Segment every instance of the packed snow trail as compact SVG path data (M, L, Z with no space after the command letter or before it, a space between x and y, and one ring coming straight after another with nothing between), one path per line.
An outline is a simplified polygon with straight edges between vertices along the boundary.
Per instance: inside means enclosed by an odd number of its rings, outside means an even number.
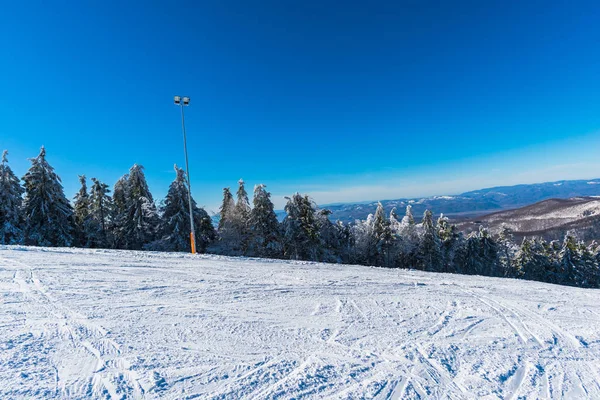
M93 398L130 399L161 398L257 399L328 398L354 399L439 398L600 398L600 290L574 288L525 281L316 263L125 251L0 247L0 398Z

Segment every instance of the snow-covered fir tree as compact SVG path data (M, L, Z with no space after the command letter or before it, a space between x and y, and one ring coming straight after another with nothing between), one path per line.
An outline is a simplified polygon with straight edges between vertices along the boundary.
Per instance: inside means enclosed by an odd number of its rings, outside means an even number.
M443 264L443 259L441 249L441 243L435 226L433 220L433 215L431 211L425 210L422 222L422 232L417 253L418 268L427 271L441 271Z
M4 150L2 156L2 160L0 164L0 244L15 244L22 243L23 239L22 196L24 192L19 179L13 172L8 163L8 151Z
M340 243L339 256L342 263L350 264L351 263L356 263L356 253L355 249L356 239L352 228L350 224L345 224L341 221L337 221L336 224L337 229Z
M551 262L546 252L543 242L537 239L529 239L525 238L522 243L514 259L514 264L516 267L516 272L515 277L531 280L543 281L546 279L547 269Z
M87 245L86 226L88 219L90 207L89 196L87 188L86 175L79 175L80 189L75 196L74 201L74 242L77 246L81 246L85 247Z
M360 220L355 222L352 227L352 236L354 240L354 261L360 264L369 265L374 265L378 255L377 239L374 230L374 214L369 214L366 220Z
M329 262L340 262L340 249L342 245L341 239L341 232L337 224L332 223L329 217L331 215L331 211L326 209L321 209L316 212L315 216L320 239L319 249L320 253L318 257L320 261Z
M401 243L400 266L406 268L414 268L417 263L417 253L419 242L417 227L413 215L411 205L407 205L405 215L402 221L402 225L400 233L402 239Z
M218 253L230 255L237 255L241 254L241 239L236 228L235 202L229 188L223 188L223 200L220 209L220 217L218 227L219 242L213 246L213 250Z
M46 151L43 146L38 156L30 159L32 165L23 178L25 190L24 209L24 216L26 220L25 231L25 243L30 245L45 246L71 246L73 242L73 209L66 197L59 177L46 159Z
M578 263L575 275L575 285L580 287L595 288L599 287L600 279L600 271L592 248L587 246L581 241L578 245Z
M127 249L141 249L147 244L154 240L159 226L159 218L153 198L147 184L143 170L143 166L135 164L130 169L127 181L125 209L125 218L121 225L123 245Z
M461 232L459 232L455 225L449 223L448 218L441 214L437 222L437 230L441 245L442 263L441 272L456 272L457 268L456 264L460 255L461 250L464 244L464 240Z
M275 258L283 255L283 248L281 242L281 227L274 210L274 206L270 198L271 194L266 189L266 185L260 184L255 186L253 197L253 206L249 216L249 224L250 238L248 247L250 254L262 257L271 257Z
M220 216L218 228L220 230L227 224L231 222L235 207L235 201L231 193L230 188L223 188L223 199L222 204L220 208Z
M250 234L249 229L249 221L251 209L248 196L243 179L238 180L237 201L234 208L233 217L233 227L236 232L236 236L238 237L239 245L242 254L246 254Z
M287 199L288 201L285 208L287 214L283 222L284 240L284 248L285 256L292 259L297 259L317 261L320 253L320 241L319 228L316 217L316 206L312 200L306 195L301 195L297 193Z
M127 219L128 189L128 183L129 175L127 173L118 179L113 188L113 196L110 229L112 241L112 247L119 248L125 248L124 239L125 230L124 229Z
M111 222L112 200L108 194L110 191L107 184L103 183L96 178L92 178L92 185L90 190L89 203L89 214L84 226L85 233L87 240L86 246L94 248L105 248L111 246L112 240L109 229Z
M600 288L600 244L599 244L594 241L591 245L590 243L589 249L594 258L596 268L592 273L592 279L591 277L592 282L595 282L595 286L592 287Z
M519 273L515 264L513 261L518 248L514 245L514 236L512 231L508 226L503 225L499 234L498 235L498 266L500 275L506 277L516 277Z
M460 267L462 273L490 276L498 276L499 272L498 263L498 252L496 243L489 233L484 227L480 227L480 229L477 233L473 233L467 238L464 257L461 261L463 265Z
M159 231L160 239L152 243L149 247L154 250L190 252L190 220L188 192L188 187L185 172L184 170L175 166L176 178L171 184L165 199L161 207L162 218ZM196 243L196 247L199 252L204 252L206 248L215 238L216 234L210 218L207 212L203 209L198 207L194 199L192 197L192 210L195 227Z
M574 285L576 281L577 268L579 260L578 259L578 245L574 236L568 233L564 238L562 247L558 255L558 260L557 275L554 279L556 283L568 285Z
M377 256L374 261L376 266L393 267L395 263L394 240L395 239L390 225L390 221L386 218L384 209L382 204L379 202L372 222L373 224L372 233L374 236L376 251Z

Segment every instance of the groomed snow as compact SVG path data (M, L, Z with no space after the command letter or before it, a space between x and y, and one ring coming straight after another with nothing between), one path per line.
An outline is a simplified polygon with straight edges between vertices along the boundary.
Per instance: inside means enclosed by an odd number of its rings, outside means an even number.
M338 265L120 251L0 247L0 398L215 398L219 399L366 398L600 398L600 290L589 290L523 281Z

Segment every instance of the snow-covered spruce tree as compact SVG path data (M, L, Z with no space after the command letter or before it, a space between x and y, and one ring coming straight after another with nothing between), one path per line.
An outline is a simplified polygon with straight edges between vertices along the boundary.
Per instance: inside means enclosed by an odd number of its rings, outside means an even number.
M283 221L284 241L284 252L285 256L292 259L317 261L320 253L320 240L319 229L315 215L316 204L306 195L302 196L298 192L291 197L286 198L288 201L285 207L287 215Z
M566 285L575 285L576 281L577 270L579 262L578 251L578 245L574 236L567 234L564 239L563 244L558 256L558 264L556 282L555 283Z
M8 151L5 150L2 155L2 161L0 165L0 244L15 244L22 243L23 239L22 196L25 190L21 187L19 178L14 174L8 163Z
M479 239L481 247L481 257L484 263L484 269L482 274L488 276L501 276L498 259L498 246L494 238L490 235L488 230L484 228L480 228L479 235Z
M530 239L524 238L522 244L515 257L514 263L516 267L516 273L514 277L522 278L528 280L545 281L547 276L547 267L551 264L542 241L537 239Z
M374 265L378 256L377 239L374 233L374 214L369 214L366 220L357 220L355 224L352 227L352 235L354 239L354 261L359 264L368 265Z
M593 288L599 287L600 279L600 272L599 267L596 261L593 249L587 246L581 241L578 245L578 267L575 276L575 284L580 287Z
M440 237L442 258L442 265L441 272L457 272L457 267L456 265L464 240L461 232L459 232L455 225L449 223L448 218L442 214L438 219L437 226L438 237Z
M498 276L498 257L497 244L485 228L481 227L479 232L470 234L466 242L465 251L462 262L460 273L472 274L488 276Z
M135 164L130 169L127 181L125 211L125 220L122 226L122 238L125 249L139 250L155 239L156 234L159 224L159 219L152 195L148 187L143 170L143 166Z
M544 282L559 284L562 278L560 271L560 255L562 247L562 243L557 240L553 240L549 243L543 241L545 253L548 259L548 264L546 267Z
M78 246L83 247L87 245L86 226L85 226L88 219L90 206L89 195L87 189L86 175L80 175L79 180L81 186L74 199L74 243Z
M283 248L281 242L281 227L274 210L274 206L270 198L271 194L266 189L266 185L260 184L254 187L253 207L249 216L249 226L250 238L248 248L249 254L261 257L277 258L283 256Z
M112 203L109 193L108 185L103 183L95 178L91 178L93 183L90 190L89 203L89 214L84 224L84 228L87 240L86 247L97 248L105 248L110 247L111 243L110 230Z
M340 262L340 251L342 244L341 232L338 225L331 222L328 215L331 215L331 211L326 209L321 209L316 212L315 217L319 232L320 242L319 246L320 250L319 260L321 261L333 263Z
M161 211L162 215L159 234L161 238L147 247L154 250L169 251L175 251L186 252L190 251L190 224L189 211L188 188L185 171L175 165L176 177L170 186L165 199L161 207ZM196 239L196 247L199 252L204 252L208 244L215 240L216 234L210 218L207 212L198 206L192 197L192 211L194 219Z
M235 202L229 188L223 188L223 201L220 210L220 217L218 227L219 240L211 250L221 254L232 255L239 255L241 252L241 239L238 234L235 224Z
M414 268L417 263L417 251L419 243L419 239L416 224L412 212L412 206L407 204L406 213L402 221L402 226L400 234L402 241L401 253L399 259L400 266L406 268Z
M428 271L442 271L443 261L441 249L441 243L435 226L433 222L433 216L431 211L427 210L424 213L422 224L422 232L417 253L417 268Z
M124 175L118 179L113 188L113 196L111 216L111 222L109 226L110 236L112 239L111 247L116 248L125 248L124 237L124 228L126 224L127 217L128 189L129 174Z
M511 229L504 225L501 230L498 236L498 255L499 257L498 262L499 272L501 276L508 277L517 277L519 274L516 266L514 262L515 256L517 249L514 243L514 236Z
M245 189L245 183L242 178L238 182L237 200L233 214L233 226L239 239L241 253L246 254L248 243L250 237L249 226L249 221L251 209L249 202L247 191Z
M390 225L390 221L386 218L384 209L380 201L378 204L373 220L373 226L372 231L376 245L376 253L374 262L376 266L393 267L395 263L394 242L394 235Z
M337 221L336 224L337 229L340 240L340 250L339 254L340 256L341 262L347 264L352 263L356 263L356 254L355 247L356 239L354 235L354 232L350 224L345 224L341 221Z
M218 228L220 230L231 220L235 207L235 202L229 188L223 188L223 199L222 204L220 208L220 216Z
M598 244L594 241L590 246L589 249L593 256L595 261L596 268L594 272L593 273L593 277L592 279L596 281L596 286L594 287L600 288L600 245Z
M25 229L25 243L29 245L46 246L71 246L73 242L73 210L64 193L60 179L46 159L46 151L43 146L38 156L30 159L32 165L23 178L25 188L24 215L26 220Z

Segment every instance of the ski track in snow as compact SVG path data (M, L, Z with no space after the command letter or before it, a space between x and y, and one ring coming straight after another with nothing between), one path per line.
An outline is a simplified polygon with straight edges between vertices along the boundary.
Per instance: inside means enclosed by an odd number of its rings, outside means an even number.
M123 251L37 248L0 246L0 398L221 399L284 399L317 398L341 399L600 398L600 290L581 289L525 281L316 263Z

